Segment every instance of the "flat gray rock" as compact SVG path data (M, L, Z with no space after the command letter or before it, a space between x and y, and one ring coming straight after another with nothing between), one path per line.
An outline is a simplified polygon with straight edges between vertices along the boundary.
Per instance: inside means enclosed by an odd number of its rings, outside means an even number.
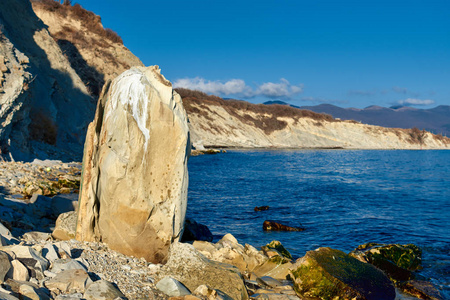
M84 298L87 300L113 300L117 298L125 298L124 294L119 290L111 283L107 281L103 280L99 280L95 282L91 283L84 294Z
M284 285L279 281L269 276L263 276L256 279L256 281L260 284L268 286L273 288Z
M55 273L59 273L66 270L73 270L78 269L87 271L87 269L84 265L77 261L72 259L61 259L54 261L50 270L51 272Z
M191 293L187 287L186 287L180 282L171 277L167 276L162 279L156 284L156 288L157 288L161 291L167 295L172 297L190 295Z

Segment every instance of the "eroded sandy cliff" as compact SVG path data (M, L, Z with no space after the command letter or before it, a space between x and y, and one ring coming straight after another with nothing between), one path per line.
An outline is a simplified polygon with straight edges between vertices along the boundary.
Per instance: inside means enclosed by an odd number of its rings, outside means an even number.
M192 140L195 145L202 144L206 147L240 147L249 148L258 147L281 148L321 148L372 149L450 149L450 139L415 129L405 129L387 128L363 124L353 121L342 121L334 119L330 115L320 114L283 105L257 105L242 101L230 100L225 100L199 92L182 89L177 89L183 99L189 118Z

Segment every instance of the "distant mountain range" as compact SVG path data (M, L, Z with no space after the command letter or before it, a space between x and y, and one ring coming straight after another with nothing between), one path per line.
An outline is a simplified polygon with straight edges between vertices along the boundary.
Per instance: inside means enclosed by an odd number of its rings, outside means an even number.
M370 106L363 109L349 108L342 108L334 105L324 104L313 106L294 106L282 101L266 101L265 105L278 104L287 105L298 108L310 110L319 113L325 113L337 118L344 120L353 120L367 124L393 128L411 128L415 127L429 131L436 134L441 134L450 137L450 106L446 105L441 105L431 109L420 109L404 106L398 106L389 108L377 106Z

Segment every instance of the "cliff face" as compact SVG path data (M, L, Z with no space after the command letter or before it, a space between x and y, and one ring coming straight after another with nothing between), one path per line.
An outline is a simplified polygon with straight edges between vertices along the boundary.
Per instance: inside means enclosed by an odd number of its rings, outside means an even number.
M72 5L63 5L58 2L51 0L32 0L33 9L39 18L48 26L48 30L70 62L73 69L75 69L87 87L93 97L98 98L104 83L115 78L120 74L134 66L143 66L143 63L123 45L122 39L112 30L103 28L100 16L86 10L78 4Z
M1 80L0 102L1 106L0 117L2 124L0 131L0 144L3 158L24 160L36 157L44 158L49 157L65 159L75 159L81 156L82 149L88 122L93 118L95 106L94 101L89 95L85 86L47 30L45 26L34 13L29 0L1 0L0 5L0 58Z
M405 129L387 128L363 124L353 121L342 121L334 119L330 115L320 114L283 105L257 105L242 101L230 100L225 100L198 92L181 89L176 89L182 97L189 118L192 140L194 145L203 145L207 147L242 147L246 148L261 147L288 148L334 148L357 149L450 149L450 138L436 135L416 129Z

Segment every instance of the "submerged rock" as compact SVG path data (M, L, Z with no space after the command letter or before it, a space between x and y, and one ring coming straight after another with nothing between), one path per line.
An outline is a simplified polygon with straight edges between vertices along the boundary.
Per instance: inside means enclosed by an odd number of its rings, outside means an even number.
M103 241L113 249L125 254L143 258L154 263L166 263L169 245L181 237L186 211L188 178L187 165L190 149L189 133L186 114L179 95L172 90L171 83L162 76L158 67L154 66L147 68L134 68L123 73L112 82L106 84L99 101L94 121L89 125L83 159L83 174L77 228L77 239L84 241Z
M332 299L334 300L355 299L378 300L391 300L395 299L395 290L391 282L383 272L371 265L362 262L348 255L341 251L328 248L320 248L314 251L308 251L305 256L296 261L290 271L290 277L294 284L294 288L299 296L304 297L314 297L324 300Z
M304 231L305 229L306 228L298 227L293 227L282 224L275 221L270 220L266 220L263 224L263 230L266 231Z
M254 210L255 212L260 211L270 210L268 209L271 207L267 206L261 206L259 207L255 207Z
M369 263L384 271L388 276L394 280L406 281L412 278L412 271L415 271L421 268L421 258L422 252L420 248L412 244L405 245L391 244L385 244L367 243L356 248L350 255L361 261Z

